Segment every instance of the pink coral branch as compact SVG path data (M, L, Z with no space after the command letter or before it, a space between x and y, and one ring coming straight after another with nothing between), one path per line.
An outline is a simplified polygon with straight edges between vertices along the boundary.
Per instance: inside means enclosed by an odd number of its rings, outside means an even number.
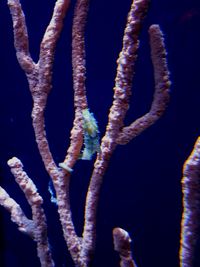
M32 238L33 238L34 234L34 226L33 221L28 219L21 208L19 204L13 199L10 196L1 186L0 188L0 205L10 212L11 216L11 220L18 225L19 232L20 231L28 235Z
M32 212L32 220L30 224L32 232L31 234L34 240L37 244L37 250L38 256L43 267L53 267L54 263L52 259L49 245L47 235L47 230L46 217L44 211L42 207L43 199L39 194L35 185L32 180L31 180L23 169L23 166L20 160L15 157L8 161L8 164L11 169L12 174L13 174L18 184L24 193L27 200L31 208ZM27 232L30 232L29 227Z
M83 110L88 108L87 101L85 83L86 76L85 57L85 43L84 39L85 29L87 19L87 15L89 6L89 0L78 0L75 7L74 17L72 27L72 58L73 78L74 100L75 116L72 131L71 129L70 145L68 149L66 157L63 163L64 163L65 168L72 169L80 154L83 142L83 131L82 127L83 123Z
M67 151L67 154L64 160L59 166L63 168L65 176L63 177L64 181L65 187L60 187L58 194L58 203L61 195L66 196L66 206L60 209L60 217L62 222L65 239L67 243L69 250L74 261L77 266L87 266L88 259L83 258L81 253L82 249L82 239L76 235L71 216L69 196L69 189L70 175L76 162L80 155L81 150L83 143L83 110L87 108L87 103L85 83L86 76L85 59L85 44L84 40L85 28L86 23L89 4L89 0L78 0L76 4L75 9L72 30L72 58L73 78L74 100L75 116L71 133L70 140L70 145ZM63 214L67 214L64 218Z
M132 79L134 71L134 66L137 56L137 52L139 44L139 34L144 17L146 13L149 1L147 0L138 0L133 2L128 17L123 39L123 47L121 52L117 61L118 64L114 90L114 98L113 103L110 109L108 124L106 128L106 133L102 139L100 153L99 153L95 162L94 168L90 182L86 200L85 213L85 219L83 237L83 250L82 252L85 257L89 257L93 252L95 245L96 217L96 212L100 189L103 179L104 174L107 168L109 160L117 144L117 139L120 130L129 105L129 97L131 93Z
M27 77L29 82L30 90L32 94L34 106L32 112L33 125L35 133L36 140L40 154L42 158L46 169L49 174L52 178L55 183L60 175L53 158L49 148L48 142L46 138L45 126L44 117L44 112L46 105L46 101L49 93L51 89L52 71L52 64L53 66L55 47L58 39L63 26L63 20L67 10L69 6L70 0L57 0L55 4L53 15L44 35L43 39L41 43L39 60L37 66L37 71L31 77Z
M12 18L13 22L14 38L14 42L17 56L19 63L24 71L28 74L33 72L34 68L35 68L35 64L32 59L30 55L29 48L29 42L27 29L24 14L19 0L8 0L8 4Z
M33 112L32 110L33 126L35 131L35 135L39 150L45 166L50 176L54 176L54 180L58 179L58 170L51 154L46 136L44 121L44 112L46 105L46 100L51 88L52 68L54 58L55 46L59 37L63 24L63 20L70 2L69 0L58 0L56 1L52 18L48 26L41 43L40 54L39 60L37 64L33 63L29 51L29 47L27 29L24 14L19 0L8 0L8 5L12 16L15 45L16 52L19 63L26 73L30 89L33 99Z
M166 60L166 53L162 31L160 29L159 25L153 25L149 28L151 51L151 56L154 69L155 91L153 101L149 112L140 118L139 118L130 125L126 127L123 127L117 139L117 143L122 144L126 144L145 130L157 121L162 115L166 108L169 101L169 93L170 83L169 72Z
M183 168L182 188L183 196L183 209L181 225L181 235L179 256L180 258L180 267L189 267L193 266L194 249L197 241L197 237L199 226L200 226L199 221L199 217L200 213L199 209L200 205L200 137L197 138L194 148L189 157L186 161Z
M120 262L120 266L123 267L137 267L132 257L131 246L130 247L131 239L128 233L124 229L120 228L114 228L113 231L113 236L114 248L119 254L121 260Z

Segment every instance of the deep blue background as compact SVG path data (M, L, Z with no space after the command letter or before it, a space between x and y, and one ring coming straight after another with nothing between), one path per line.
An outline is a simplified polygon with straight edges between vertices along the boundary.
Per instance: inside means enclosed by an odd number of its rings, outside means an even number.
M153 23L159 23L164 32L172 83L170 104L164 116L153 126L126 146L119 146L112 157L102 188L98 212L97 237L97 248L92 267L118 267L118 256L113 250L111 230L117 226L124 228L128 231L133 239L133 253L139 267L178 267L178 257L181 213L181 186L182 166L189 154L197 137L200 132L200 0L152 0L141 34L141 43L133 88L133 94L126 122L127 124L147 112L151 104L154 87L147 29ZM17 62L13 45L12 21L5 0L1 0L0 5L0 159L0 183L23 208L30 217L30 210L21 191L16 184L6 164L7 160L13 156L19 157L23 162L25 169L37 185L40 192L44 197L49 226L49 233L54 257L58 267L73 266L63 242L55 207L49 201L48 185L49 179L45 171L36 147L30 117L32 102L25 76ZM116 69L116 60L120 50L124 27L131 0L103 0L99 1L91 1L86 34L87 74L87 90L90 109L94 112L99 124L102 136L104 132L109 108L112 101L112 91ZM73 118L73 100L71 58L71 24L74 4L73 0L65 22L65 26L57 47L53 78L53 89L49 99L46 114L46 125L48 138L51 149L57 163L62 161L69 143L69 135ZM18 232L15 225L10 221L10 215L1 207L1 229L0 266L5 267L35 267L40 266L36 254L35 244L29 238ZM30 39L30 49L34 60L38 59L40 41L51 16L55 0L21 0L26 17ZM79 161L72 176L71 195L73 216L77 231L81 234L82 226L84 201L93 162ZM200 266L196 256L194 266Z

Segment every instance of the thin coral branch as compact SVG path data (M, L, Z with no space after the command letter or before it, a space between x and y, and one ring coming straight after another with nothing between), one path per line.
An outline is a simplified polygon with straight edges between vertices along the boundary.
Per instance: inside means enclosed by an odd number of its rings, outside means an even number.
M127 111L129 107L129 100L131 93L133 76L135 72L135 64L137 57L137 53L139 46L139 35L143 20L147 10L149 2L148 0L137 0L133 1L128 17L123 39L123 47L121 52L117 61L118 64L114 90L114 100L111 109L110 109L108 126L107 126L105 139L108 136L108 141L113 140L116 144L116 140L123 125L123 121L125 117Z
M25 18L21 5L19 0L8 0L8 4L12 18L13 22L14 40L15 47L16 51L16 53L19 63L24 71L27 73L29 73L33 71L35 65L30 55L29 48L29 42L28 35Z
M72 131L71 129L70 145L67 152L67 155L64 161L64 166L70 170L72 169L77 159L79 158L83 142L83 110L87 108L87 103L85 83L86 76L85 57L85 40L84 36L87 19L87 15L89 6L89 0L78 0L76 4L75 9L72 27L72 58L73 78L74 100L75 116Z
M34 104L32 112L33 125L35 133L36 140L40 154L43 160L45 167L47 171L54 181L58 180L59 172L57 168L49 148L48 142L46 137L44 117L44 112L48 95L51 89L52 72L52 68L54 59L55 47L61 31L63 27L63 21L70 2L69 0L57 0L55 4L54 11L50 22L47 28L40 46L40 53L39 60L37 66L37 73L31 77L28 77L29 82L30 90L32 94Z
M11 198L7 192L1 187L0 188L0 205L10 212L11 216L11 220L18 225L19 232L20 231L28 235L32 238L33 238L34 234L34 225L33 221L28 219L24 213L20 206L15 200Z
M46 93L48 94L51 88L52 72L52 67L54 60L55 48L60 35L61 31L63 27L63 22L66 12L68 9L70 2L70 0L57 0L55 4L53 13L52 17L43 37L40 47L40 52L38 64L39 72L39 77L38 83L39 81L39 85L37 88L40 94L42 93ZM34 94L34 90L32 93Z
M11 171L15 178L21 189L24 193L27 200L30 206L37 204L37 205L41 205L43 201L41 197L37 191L37 189L33 182L27 175L23 170L23 166L20 160L15 157L8 161L8 165L11 169Z
M179 256L180 258L180 267L189 267L193 266L194 251L198 236L198 231L200 224L199 225L200 207L200 148L200 137L198 137L193 150L189 157L186 161L183 168L182 188L183 196L183 211L181 225L181 236Z
M141 26L148 7L149 0L134 0L127 18L127 23L124 34L122 50L117 61L118 64L115 82L113 102L110 111L106 131L101 143L101 147L98 151L86 198L84 228L82 238L78 237L73 224L69 196L69 188L70 176L77 159L78 159L83 142L83 111L87 109L87 102L85 84L86 75L84 34L88 10L89 0L77 0L73 22L72 39L72 56L74 95L75 118L71 134L71 140L65 160L57 166L52 156L46 136L44 114L48 95L51 89L52 69L54 58L55 47L63 25L63 20L69 5L69 0L57 0L55 4L53 15L41 42L39 60L37 64L34 63L30 56L29 50L28 37L24 15L19 0L7 0L12 16L16 51L19 63L26 73L33 100L33 104L32 117L35 136L39 151L47 171L53 182L55 188L59 215L62 226L64 238L76 266L84 267L88 266L95 248L96 220L96 212L100 189L104 174L107 168L109 160L118 143L122 143L129 138L124 132L126 128L123 127L125 115L129 107L129 100L131 93L132 81L139 43L139 35ZM163 61L158 57L163 55L163 50L161 49L162 41L156 39L158 32L154 26L151 31L153 36L151 40L152 46L152 56L155 73L156 91L152 105L152 112L155 117L161 114L164 109L160 108L159 104L164 94L162 90L166 85L168 80L164 80L165 84L159 84L164 71L166 70L166 66L160 66ZM30 180L22 168L22 164L18 161L14 160L9 163L19 184L21 184L17 177L23 177L28 182L20 186L27 197L29 203L32 207L33 219L41 231L43 227L39 225L42 215L38 215L38 206L33 203L29 195ZM135 266L132 260L129 252L130 257L124 258L122 262L130 263L122 266ZM39 243L39 238L42 233L39 229L36 240Z
M47 235L47 230L46 217L44 211L42 207L43 199L39 194L35 185L32 180L31 180L23 169L23 166L20 160L15 157L8 161L8 164L11 169L11 171L14 176L16 181L24 193L27 200L31 208L32 212L32 220L31 224L32 236L34 240L37 244L37 250L38 256L43 267L53 267L54 265L53 259L52 259L49 245Z
M64 193L67 193L69 197L69 183L70 175L73 169L73 167L80 155L81 150L83 142L83 112L87 107L87 103L85 83L86 76L85 57L85 44L84 39L85 29L89 4L89 0L78 0L75 7L72 30L72 56L73 78L74 100L75 116L72 129L70 138L71 142L67 152L66 158L64 160L60 165L64 170L65 174L64 178L66 182L65 183ZM65 213L67 212L68 216L63 217L63 209L60 215L63 226L66 226L64 230L66 242L67 242L68 248L74 261L77 266L86 266L87 263L84 257L82 257L81 251L82 243L82 239L76 235L71 216L70 207L70 202L68 196L66 199L67 207L67 211L65 208ZM58 201L60 196L62 187L58 195Z
M118 137L117 142L120 144L126 144L145 130L157 121L162 115L166 108L169 101L169 90L170 86L169 71L167 65L166 57L166 53L162 31L160 29L159 25L152 25L149 30L150 38L151 52L151 56L154 69L155 91L153 101L149 112L140 118L139 118L130 125L122 129Z
M131 93L132 81L134 70L134 66L136 59L137 51L139 44L139 34L143 20L147 10L149 1L147 0L139 0L137 1L133 1L128 17L123 39L123 47L117 62L118 64L117 73L115 81L114 94L114 99L109 115L109 119L105 135L102 140L100 151L96 159L86 199L85 214L85 219L83 237L83 248L82 253L85 258L89 258L93 252L95 247L96 216L96 212L99 196L101 184L102 184L103 176L107 168L109 160L117 144L116 141L129 105L129 97Z
M120 262L120 266L123 267L137 267L135 262L133 259L131 249L130 243L131 245L131 239L128 233L128 232L121 228L114 228L113 231L113 236L114 248L119 254L121 260Z

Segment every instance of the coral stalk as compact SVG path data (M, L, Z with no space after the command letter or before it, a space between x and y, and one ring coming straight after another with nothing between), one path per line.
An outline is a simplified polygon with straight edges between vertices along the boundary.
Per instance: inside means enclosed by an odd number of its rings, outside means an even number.
M195 247L197 240L198 236L197 236L200 224L199 223L200 213L199 209L200 205L200 138L199 136L194 146L194 148L189 157L186 161L183 168L183 177L181 183L182 183L183 201L183 209L181 225L181 235L179 256L180 258L180 267L189 267L193 266L193 262Z
M135 262L132 257L131 246L130 247L131 239L128 233L124 229L120 228L114 228L113 231L113 236L114 248L119 254L121 260L120 262L120 266L123 267L137 267Z
M12 221L18 225L18 229L22 232L28 235L36 242L37 246L37 253L42 267L54 267L54 262L52 258L49 244L47 236L47 230L46 217L43 210L42 206L43 200L41 196L40 196L36 187L32 180L31 180L23 169L23 166L21 162L18 158L14 157L8 161L8 164L11 169L12 174L14 175L16 181L24 193L27 200L31 208L32 214L32 220L28 219L22 210L18 203L16 203L14 199L13 200L1 186L0 189L0 205L4 206L11 214Z
M149 1L145 0L138 1L133 1L128 17L123 39L123 46L118 58L117 63L118 64L114 90L113 104L110 109L108 124L106 128L106 133L102 139L100 151L94 165L94 170L91 178L86 200L84 229L83 238L83 248L87 248L87 252L85 249L85 254L94 251L96 221L96 212L99 195L103 177L108 165L109 160L118 143L125 143L135 137L133 134L129 135L123 132L123 122L127 111L129 107L129 99L131 94L132 84L132 80L135 70L134 68L137 57L137 53L139 45L139 35L143 20L147 10ZM169 79L165 56L166 56L162 35L155 26L151 31L155 30L154 38L152 42L152 56L154 65L156 88L155 99L152 105L155 115L156 113L161 115L166 107L166 103L169 97ZM152 123L152 120L150 116L147 118L149 127ZM147 128L146 126L143 130Z

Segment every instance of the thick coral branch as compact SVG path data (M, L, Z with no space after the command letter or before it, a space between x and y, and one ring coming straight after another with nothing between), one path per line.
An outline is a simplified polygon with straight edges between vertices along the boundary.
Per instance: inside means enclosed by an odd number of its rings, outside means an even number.
M32 238L33 238L34 234L34 225L33 221L27 218L20 206L15 200L11 198L7 192L1 187L0 188L0 205L10 212L11 216L11 220L18 225L19 232L20 231L28 235Z
M117 144L117 139L120 130L123 124L123 121L129 106L129 97L131 93L132 81L134 70L134 66L137 56L137 52L139 44L139 35L143 20L147 10L149 1L147 0L135 0L132 4L128 17L123 39L123 46L117 61L118 64L114 90L114 98L113 103L110 109L108 124L106 128L106 133L102 139L100 151L96 159L86 199L85 214L85 219L83 237L83 245L82 256L89 259L93 253L95 247L96 217L96 212L99 195L103 177L108 165L109 160Z
M151 56L154 69L155 91L152 104L149 112L140 118L139 118L130 125L126 127L123 127L117 139L117 143L122 144L126 144L145 130L157 121L162 115L166 108L169 101L169 93L170 83L168 67L167 68L166 53L163 35L160 29L159 25L152 25L149 30L150 38L151 52Z
M43 37L40 47L40 52L38 64L39 72L38 87L36 87L38 90L40 94L44 93L48 94L51 88L52 72L52 67L54 60L55 48L62 29L63 27L63 22L65 15L70 3L70 0L57 0L55 4L55 5L52 17ZM34 90L32 93L34 94Z
M32 212L32 220L31 224L32 236L34 240L37 244L37 250L38 256L43 267L53 267L54 263L52 259L49 245L47 235L47 230L46 217L44 211L42 207L43 199L39 194L35 185L32 180L31 180L23 169L23 166L20 160L15 157L8 161L8 164L11 169L11 171L14 176L16 181L24 193L27 200L31 208Z
M114 248L119 254L121 260L120 262L120 266L123 267L137 267L132 257L131 246L130 247L131 239L128 233L128 232L121 228L114 228L113 231L113 236Z
M67 192L67 195L69 195L69 182L70 177L73 167L80 155L81 150L83 142L83 112L87 107L87 103L85 83L86 76L85 57L85 43L84 39L85 29L89 4L89 0L78 0L76 4L75 9L72 28L72 58L73 78L74 100L75 116L71 133L70 140L70 145L67 151L67 154L64 160L60 165L63 169L65 173L64 180L65 178L65 185L64 192L62 192L63 188L61 186L58 196L59 200L61 194ZM70 202L67 196L67 210L68 216L63 218L64 210L60 213L64 234L65 232L65 239L67 243L69 250L74 261L77 266L87 266L87 262L84 257L81 256L82 239L77 236L73 227L73 225L70 210ZM64 229L65 225L67 227Z
M180 258L180 267L189 267L193 266L194 251L198 236L198 232L200 224L199 225L200 211L200 137L198 137L193 150L189 157L186 161L183 168L182 188L183 196L183 209L181 225L181 236L179 256Z
M54 11L50 22L47 28L40 46L40 53L39 60L37 66L37 72L33 75L28 77L30 88L32 95L34 104L32 112L33 125L35 133L36 141L38 145L39 151L44 163L45 167L47 171L54 181L57 181L60 174L58 168L57 168L49 148L48 142L46 137L44 117L44 112L48 95L51 89L52 72L52 68L54 59L55 47L63 27L63 21L70 2L69 0L57 0L55 4Z
M87 107L87 103L85 83L86 76L85 57L85 44L84 37L88 11L89 5L89 0L78 0L75 7L72 30L72 56L73 78L74 100L75 116L74 120L70 138L71 142L64 160L60 165L66 173L65 176L66 184L65 190L69 191L69 180L73 167L80 155L81 150L83 142L83 112ZM68 223L71 221L71 217L68 217L68 221L63 222L63 226L66 225L65 234L65 238L67 242L69 250L74 261L77 266L86 266L90 260L90 258L84 257L82 252L83 250L82 238L78 238L77 234L72 229L72 223ZM68 199L68 207L70 212L70 203Z
M122 50L119 55L117 62L118 64L114 90L114 99L109 115L109 120L108 125L106 131L106 136L107 136L116 143L116 140L123 125L123 121L125 117L127 111L129 107L129 100L131 93L133 76L135 72L135 64L137 57L137 53L139 45L139 35L143 20L147 10L149 2L148 0L137 0L133 1L127 20L127 24L125 30L123 40L123 46Z
M34 63L30 55L29 48L29 42L28 35L25 18L21 5L19 0L8 0L8 4L12 18L13 22L14 40L15 47L17 56L19 63L24 71L28 73L32 72L34 68Z
M76 161L79 157L83 142L83 110L87 108L87 103L85 83L86 76L85 57L85 38L84 38L87 19L87 15L89 6L89 0L78 0L76 4L75 9L72 28L72 58L73 78L74 100L75 116L71 133L70 140L71 140L63 166L72 169Z

